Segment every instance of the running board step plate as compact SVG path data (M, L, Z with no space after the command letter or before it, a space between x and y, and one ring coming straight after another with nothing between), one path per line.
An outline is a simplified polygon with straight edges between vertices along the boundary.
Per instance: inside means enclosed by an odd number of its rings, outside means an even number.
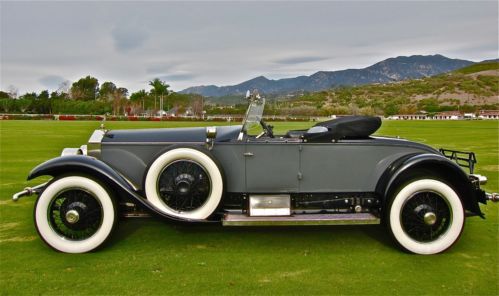
M224 226L278 226L301 225L348 225L371 224L380 224L380 218L369 213L348 213L346 214L300 214L289 216L269 216L261 217L249 216L241 214L225 214L222 222Z

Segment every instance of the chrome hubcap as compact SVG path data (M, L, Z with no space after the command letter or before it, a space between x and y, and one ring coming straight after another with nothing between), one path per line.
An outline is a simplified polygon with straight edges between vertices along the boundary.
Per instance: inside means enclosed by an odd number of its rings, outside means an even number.
M430 225L430 226L435 224L437 219L436 214L432 212L428 212L424 214L424 222L426 225Z
M70 210L66 213L65 217L67 222L73 224L78 222L79 218L79 213L75 210Z

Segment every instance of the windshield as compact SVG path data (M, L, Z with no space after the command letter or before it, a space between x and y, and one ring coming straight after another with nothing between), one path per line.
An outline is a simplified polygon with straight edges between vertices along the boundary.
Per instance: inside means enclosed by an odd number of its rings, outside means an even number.
M250 100L250 103L246 113L245 120L244 118L242 132L246 132L246 133L251 130L260 126L260 122L262 118L265 104L265 99L263 98L257 98Z

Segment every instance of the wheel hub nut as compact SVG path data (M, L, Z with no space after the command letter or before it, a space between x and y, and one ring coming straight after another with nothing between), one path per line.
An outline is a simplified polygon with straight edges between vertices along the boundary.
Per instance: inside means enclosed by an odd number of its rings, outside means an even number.
M78 222L79 218L79 213L75 210L70 210L66 213L65 217L67 222L73 224Z
M435 213L431 212L426 212L424 216L424 222L425 224L430 226L435 224L437 219Z

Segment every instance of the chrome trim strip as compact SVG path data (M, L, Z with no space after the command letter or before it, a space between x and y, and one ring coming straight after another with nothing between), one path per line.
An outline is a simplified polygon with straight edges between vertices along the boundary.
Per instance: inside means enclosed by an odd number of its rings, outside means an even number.
M206 143L204 142L102 142L104 143L100 143L105 146L110 145L110 146L115 145L164 145L183 144L196 144L203 145Z

